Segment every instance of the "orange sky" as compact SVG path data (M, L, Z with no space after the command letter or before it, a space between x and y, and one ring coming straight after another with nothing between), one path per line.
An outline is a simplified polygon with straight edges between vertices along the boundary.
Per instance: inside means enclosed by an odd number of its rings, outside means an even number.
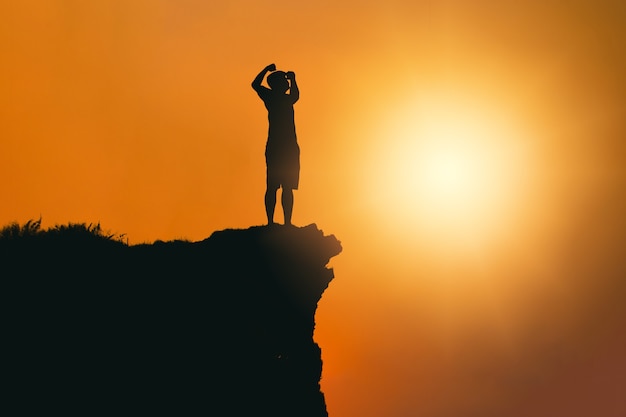
M42 217L44 227L70 222L100 223L105 230L126 235L130 243L177 239L202 240L216 230L263 224L265 111L249 82L268 63L296 72L302 96L295 108L302 163L300 188L295 194L294 224L314 224L341 240L345 251L332 261L336 277L318 307L316 339L323 349L324 369L322 384L331 417L418 416L586 416L626 416L626 286L625 164L626 160L626 7L622 1L420 1L212 2L197 0L8 0L0 4L0 174L4 199L0 209L0 224Z

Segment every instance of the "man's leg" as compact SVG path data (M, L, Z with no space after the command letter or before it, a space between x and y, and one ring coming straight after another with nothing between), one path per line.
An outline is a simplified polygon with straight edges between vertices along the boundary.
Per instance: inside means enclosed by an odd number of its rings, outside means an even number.
M293 190L290 188L284 188L283 186L282 192L281 199L284 215L284 221L285 225L291 225L291 219L292 215L294 198L293 194Z
M274 214L276 202L276 196L277 188L271 187L268 186L266 190L265 197L265 203L266 213L269 226L270 225L274 224Z

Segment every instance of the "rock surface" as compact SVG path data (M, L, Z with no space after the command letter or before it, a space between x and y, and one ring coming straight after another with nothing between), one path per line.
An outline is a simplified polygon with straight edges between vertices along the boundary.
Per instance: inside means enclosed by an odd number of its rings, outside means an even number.
M333 235L326 236L313 224L302 228L281 226L219 231L200 242L175 241L129 246L118 241L77 233L40 233L33 237L0 240L3 291L8 313L3 320L5 353L2 360L11 389L10 395L25 415L41 412L69 415L167 415L272 416L327 417L325 401L319 385L322 367L320 347L313 341L317 303L333 278L333 270L326 267L330 259L341 252L341 244Z

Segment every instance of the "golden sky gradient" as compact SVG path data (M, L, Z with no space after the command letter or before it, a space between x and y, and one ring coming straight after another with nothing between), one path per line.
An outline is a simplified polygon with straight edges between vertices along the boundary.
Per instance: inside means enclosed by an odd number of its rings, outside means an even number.
M421 0L284 2L173 0L4 0L0 5L0 169L3 202L0 206L0 224L42 217L44 227L67 222L100 223L105 230L126 235L130 243L177 239L201 240L220 229L264 224L266 111L249 84L267 63L296 72L302 97L295 107L302 168L293 214L295 225L314 224L343 241L344 252L331 261L337 275L318 306L316 336L325 360L322 385L331 417L625 416L626 379L626 220L626 4L622 1L569 1Z

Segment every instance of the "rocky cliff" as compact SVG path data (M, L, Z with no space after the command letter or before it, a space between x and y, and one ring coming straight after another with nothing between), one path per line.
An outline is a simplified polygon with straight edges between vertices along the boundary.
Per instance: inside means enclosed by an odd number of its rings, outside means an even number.
M6 233L0 240L1 282L7 314L3 317L4 377L11 387L9 395L25 416L40 412L63 415L161 415L280 416L317 417L327 416L325 401L319 385L322 370L321 351L313 339L317 303L333 278L333 271L327 267L330 258L342 252L340 243L333 235L326 236L314 224L302 228L277 226L218 231L205 240L196 242L174 241L130 246L113 239L99 237L74 228L65 228L18 237Z

